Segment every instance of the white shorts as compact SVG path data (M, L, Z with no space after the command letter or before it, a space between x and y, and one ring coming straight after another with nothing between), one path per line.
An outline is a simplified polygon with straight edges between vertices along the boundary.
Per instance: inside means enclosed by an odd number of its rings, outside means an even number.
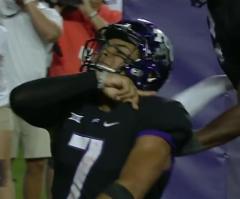
M0 110L0 129L4 129L9 130L12 132L12 150L11 152L12 158L16 158L18 154L18 150L21 143L23 150L24 154L24 158L28 159L35 158L44 158L51 157L50 142L50 137L48 132L44 129L33 126L29 124L12 112L10 108L8 107L1 107Z
M1 107L0 108L0 160L2 159L7 160L5 159L10 160L11 142L11 133L7 128L6 121L8 121L8 119L7 119L9 116L8 112L5 108Z

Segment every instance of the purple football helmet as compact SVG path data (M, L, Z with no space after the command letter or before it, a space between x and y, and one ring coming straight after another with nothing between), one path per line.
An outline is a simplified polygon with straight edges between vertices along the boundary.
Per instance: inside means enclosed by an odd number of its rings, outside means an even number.
M93 63L91 58L93 55L92 48L96 49L96 47L91 46L92 40L89 40L86 44L83 53L84 66L87 66L87 68L92 68L102 70L106 70L110 72L124 72L125 75L132 79L135 84L139 89L146 90L158 90L164 83L168 77L170 72L173 60L173 50L169 40L165 34L159 29L154 26L151 22L141 19L135 20L125 20L118 23L110 25L100 30L97 35L95 41L102 46L104 45L111 39L117 38L131 43L135 45L138 48L140 56L138 60L132 60L126 59L121 71L117 71L111 68L102 65L97 63L98 62Z

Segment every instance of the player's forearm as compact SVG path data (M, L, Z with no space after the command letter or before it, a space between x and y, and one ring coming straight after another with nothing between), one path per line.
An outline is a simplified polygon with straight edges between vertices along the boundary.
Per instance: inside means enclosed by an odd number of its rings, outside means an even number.
M21 110L20 113L25 110L35 110L42 109L46 107L50 107L78 96L90 90L97 88L97 81L96 76L94 72L88 72L90 73L85 73L73 75L58 77L48 78L44 78L25 83L17 87L11 92L10 97L11 105L16 113L19 110Z
M97 89L97 82L95 73L83 73L69 76L49 78L45 78L25 83L17 87L11 92L10 97L10 103L13 111L22 118L32 125L37 126L43 128L50 128L54 126L59 120L64 112L63 112L72 102L77 100L80 101L83 96L88 91Z
M39 34L42 39L47 42L54 42L57 40L61 33L61 30L59 26L55 23L49 19L38 9L37 4L34 0L33 2L27 3L25 6L25 10L30 14L32 21L33 24L36 30Z
M198 140L204 147L206 149L220 145L224 144L229 141L239 136L240 134L240 106L238 105L225 112L210 123L205 127L199 130L196 134Z

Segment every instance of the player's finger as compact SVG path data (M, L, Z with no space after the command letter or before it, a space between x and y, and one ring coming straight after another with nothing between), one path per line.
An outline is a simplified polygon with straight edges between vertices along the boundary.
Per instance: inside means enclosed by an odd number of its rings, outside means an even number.
M128 91L129 92L127 92L123 94L119 95L119 94L118 92L118 96L120 100L131 99L137 96L138 96L137 89L133 87L130 87Z
M122 86L118 88L118 95L121 96L127 95L130 91L131 93L131 85L127 84L124 80L121 85Z
M139 96L156 96L157 94L157 92L155 91L147 91L139 90L137 91Z
M103 89L103 93L110 98L117 101L120 101L120 98L118 98L118 90L114 88L108 87L107 87Z
M139 104L138 106L139 101L138 97L130 99L126 99L122 102L129 102L131 105L133 109L138 110L139 108Z
M134 97L131 101L131 102L133 109L138 110L139 108L139 96Z

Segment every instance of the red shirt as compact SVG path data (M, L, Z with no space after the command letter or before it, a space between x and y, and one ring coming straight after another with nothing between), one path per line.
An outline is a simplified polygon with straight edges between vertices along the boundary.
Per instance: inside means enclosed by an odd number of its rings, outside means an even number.
M61 36L58 41L58 44L61 50L62 55L55 53L53 54L53 58L51 66L49 69L49 76L57 76L61 75L72 74L80 72L81 61L80 58L80 50L82 46L84 46L85 42L91 38L95 37L95 30L93 26L90 21L83 16L79 10L75 10L73 11L63 12L63 16L64 20L63 25L63 32ZM98 13L106 22L111 23L115 23L121 20L122 16L121 12L114 10L110 10L109 7L103 4L100 8Z

